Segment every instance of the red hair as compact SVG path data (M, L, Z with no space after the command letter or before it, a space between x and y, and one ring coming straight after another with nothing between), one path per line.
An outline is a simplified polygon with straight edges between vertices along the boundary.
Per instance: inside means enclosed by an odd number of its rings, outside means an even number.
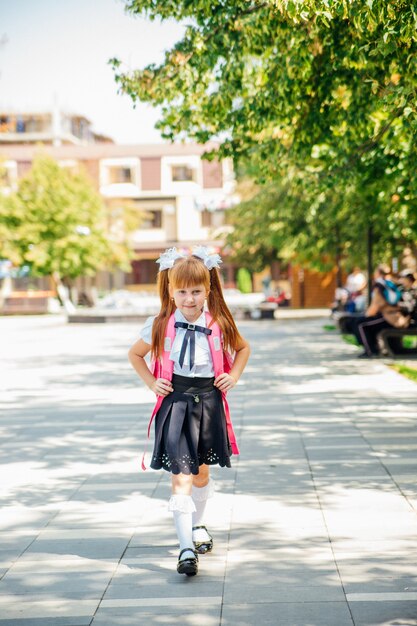
M231 313L224 299L218 269L214 268L209 271L200 257L190 256L183 258L179 258L171 269L159 271L157 284L161 303L161 309L153 324L152 333L152 355L155 360L162 355L165 335L169 318L176 311L176 306L170 295L170 290L186 288L203 285L208 293L207 302L209 311L214 321L218 323L223 334L224 348L231 353L235 351L242 338L237 328Z

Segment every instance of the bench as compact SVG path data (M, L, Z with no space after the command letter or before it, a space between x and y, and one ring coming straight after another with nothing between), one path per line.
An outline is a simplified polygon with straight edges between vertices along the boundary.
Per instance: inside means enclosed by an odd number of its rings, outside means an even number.
M408 355L412 354L417 355L417 347L408 347L404 346L402 339L409 336L417 336L417 326L411 326L408 328L390 328L380 331L377 336L378 345L382 353L394 358L395 354L403 354Z
M336 322L338 326L341 333L345 334L349 334L351 330L348 330L347 325L352 319L359 317L363 315L363 313L336 312L338 313L333 314L333 318Z
M266 302L260 302L256 307L249 309L244 309L243 314L244 319L254 320L265 319L274 319L274 314L278 306L276 303Z

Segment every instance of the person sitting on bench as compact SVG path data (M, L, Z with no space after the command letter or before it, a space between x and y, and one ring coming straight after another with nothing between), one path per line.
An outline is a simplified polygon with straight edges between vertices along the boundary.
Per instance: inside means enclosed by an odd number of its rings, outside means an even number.
M371 295L371 302L366 311L365 316L356 318L353 329L358 342L364 346L364 351L358 358L371 358L378 355L377 336L380 331L386 328L407 328L410 323L410 316L403 314L398 303L401 297L401 293L397 286L390 279L390 268L385 265L379 265L374 272L374 284Z

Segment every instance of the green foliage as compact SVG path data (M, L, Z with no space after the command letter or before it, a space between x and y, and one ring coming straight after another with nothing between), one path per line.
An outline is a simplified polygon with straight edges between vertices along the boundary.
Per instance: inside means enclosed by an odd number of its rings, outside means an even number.
M166 55L162 65L153 64L133 72L124 72L120 60L112 60L120 90L130 96L162 107L162 116L158 125L164 137L171 140L187 138L202 143L219 138L218 157L232 156L236 165L260 184L259 193L238 207L231 219L236 231L228 240L238 259L248 259L251 269L271 258L296 258L320 268L340 257L363 262L366 230L372 225L376 241L375 257L388 259L406 244L414 246L417 238L417 180L413 172L417 158L417 110L415 99L417 84L417 6L407 0L271 0L194 1L126 0L127 11L154 19L173 19L184 22L184 36Z
M252 282L251 275L248 269L242 267L238 269L237 274L237 286L239 290L243 293L252 293Z
M355 336L353 335L346 334L342 334L342 339L347 343L351 345L359 346L359 344Z
M417 368L408 366L401 364L394 364L390 365L390 367L399 373L412 380L417 383Z
M185 135L199 141L204 141L222 132L230 134L221 147L221 155L249 155L253 148L285 160L291 150L290 158L311 156L312 148L328 163L340 168L342 161L357 158L371 147L359 142L369 142L397 118L407 119L407 126L415 126L416 114L412 100L415 84L417 30L415 7L409 1L315 0L249 2L242 0L209 2L205 0L169 2L162 0L129 0L125 7L133 14L143 14L151 18L187 20L183 39L165 54L165 63L158 66L154 64L130 73L121 71L120 61L113 60L121 89L133 97L163 106L163 117L159 126L170 140ZM351 153L354 145L358 148L356 154ZM271 162L266 168L274 170Z
M127 259L126 253L119 247L111 245L106 235L106 216L101 198L85 175L79 173L73 174L60 167L53 159L43 155L35 157L32 168L25 178L21 179L16 192L3 198L0 203L0 255L4 258L9 258L17 265L25 264L29 266L33 275L56 275L69 280L81 275L94 275L98 269L121 263Z

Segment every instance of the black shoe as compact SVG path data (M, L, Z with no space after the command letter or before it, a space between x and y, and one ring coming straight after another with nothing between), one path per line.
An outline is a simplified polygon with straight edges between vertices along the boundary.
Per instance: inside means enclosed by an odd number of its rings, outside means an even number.
M193 531L199 529L204 529L210 538L206 541L200 542L193 541L195 548L196 552L200 554L204 554L208 552L211 552L213 548L213 540L212 536L208 533L207 528L203 525L199 526L194 526L192 529Z
M188 576L195 576L198 572L198 557L195 551L191 548L187 548L180 551L177 566L177 572L180 574L185 574ZM186 552L193 552L195 556L194 558L186 558L181 560L181 556Z
M358 354L358 358L363 359L370 359L377 355L371 354L369 354L365 351L359 355Z

